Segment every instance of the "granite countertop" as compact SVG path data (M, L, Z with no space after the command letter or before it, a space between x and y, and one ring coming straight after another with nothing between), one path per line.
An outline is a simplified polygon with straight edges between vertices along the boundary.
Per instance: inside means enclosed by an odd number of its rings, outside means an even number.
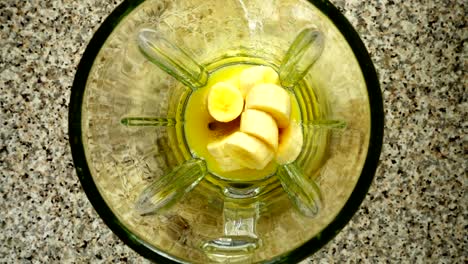
M392 1L333 0L359 32L371 55L380 77L386 117L384 145L374 182L361 208L338 236L304 263L381 262L406 263L467 263L468 257L467 162L468 105L467 101L468 39L467 19L468 5L464 0ZM143 258L121 242L100 219L87 199L75 173L68 142L67 111L72 82L79 60L94 32L120 1L68 0L31 1L1 0L0 5L0 106L0 263L75 263L146 262Z

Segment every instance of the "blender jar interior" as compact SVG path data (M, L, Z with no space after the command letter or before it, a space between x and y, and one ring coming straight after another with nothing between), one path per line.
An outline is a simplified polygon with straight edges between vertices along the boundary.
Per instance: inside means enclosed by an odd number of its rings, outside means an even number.
M233 61L242 56L277 67L295 36L305 27L312 25L321 30L325 37L325 47L321 56L305 77L303 90L295 92L302 100L303 119L325 119L344 120L348 126L345 130L327 131L323 136L327 140L315 138L321 133L312 131L306 140L309 151L303 151L297 162L308 176L316 181L322 192L323 206L316 218L308 218L297 213L278 184L275 192L262 198L265 204L257 223L257 233L263 244L255 251L252 261L264 261L273 259L293 250L320 233L339 213L355 188L366 158L370 135L370 108L366 83L353 51L340 32L329 18L309 2L301 0L273 1L250 1L234 0L224 1L184 0L176 1L153 0L143 2L122 19L104 43L95 59L87 80L82 107L82 137L87 164L99 192L118 220L148 247L170 258L198 263L211 262L198 246L205 241L223 234L223 195L208 181L204 181L170 209L153 216L141 216L133 209L137 198L145 186L161 177L171 169L190 157L189 151L181 144L177 125L154 127L129 127L122 125L121 118L128 116L166 117L176 122L181 118L180 110L187 95L183 86L148 60L139 52L135 36L140 28L154 28L190 53L198 62L207 65L220 61ZM320 149L320 145L326 145L326 149Z

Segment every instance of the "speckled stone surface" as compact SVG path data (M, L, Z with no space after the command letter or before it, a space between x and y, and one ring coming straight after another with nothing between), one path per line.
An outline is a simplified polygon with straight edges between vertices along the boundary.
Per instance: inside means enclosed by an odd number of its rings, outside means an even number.
M384 100L386 119L384 144L379 167L370 191L359 211L337 237L303 263L466 263L468 259L467 167L468 163L468 77L468 33L467 22L468 4L464 0L392 1L333 0L334 4L344 13L360 34L370 53L379 74ZM65 0L35 1L1 0L0 8L0 263L142 263L147 262L117 238L98 216L87 199L75 174L68 143L67 112L71 86L78 62L93 33L120 1Z

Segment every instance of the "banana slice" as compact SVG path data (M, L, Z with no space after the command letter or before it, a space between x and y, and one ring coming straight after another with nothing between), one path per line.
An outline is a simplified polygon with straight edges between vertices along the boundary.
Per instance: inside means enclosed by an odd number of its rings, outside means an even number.
M275 119L277 123L279 128L286 128L289 124L291 109L291 101L289 93L286 90L279 86L274 84L260 84L255 86L251 89L247 95L245 105L247 109L254 109L263 111L268 113Z
M240 127L240 131L249 134L258 138L262 140L269 145L272 149L276 151L278 147L278 128L276 123L274 119L268 114L262 111L251 109L247 109L242 113L241 118Z
M221 170L226 172L238 170L246 168L237 163L232 157L231 157L227 154L225 150L225 146L226 140L228 137L223 138L223 139L209 143L207 147L208 152L214 157L218 165Z
M227 82L219 82L212 86L209 92L208 97L208 110L211 116L216 120L222 122L228 122L233 120L237 118L241 113L243 109L244 101L241 93L238 88L231 83Z
M282 130L279 136L279 143L275 158L278 164L282 165L290 163L296 160L300 153L302 149L303 143L303 136L302 129L300 124L293 120L288 127Z
M267 66L256 66L243 70L240 75L239 82L239 88L244 98L245 98L248 93L254 86L262 83L266 83L277 84L279 79L277 72L271 68Z
M227 154L236 162L240 165L252 169L256 169L261 170L273 159L274 155L273 151L263 142L255 137L242 132L235 132L226 138L226 141L224 147Z

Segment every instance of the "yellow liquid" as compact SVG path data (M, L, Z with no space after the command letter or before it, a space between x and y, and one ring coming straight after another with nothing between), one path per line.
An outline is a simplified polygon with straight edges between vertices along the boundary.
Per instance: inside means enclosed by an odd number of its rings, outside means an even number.
M228 135L239 129L239 118L229 123L220 123L215 121L208 112L207 105L207 96L210 89L213 85L219 82L224 81L234 82L239 76L242 71L253 66L244 64L236 64L238 65L226 66L210 74L207 85L193 92L190 96L185 109L185 115L184 130L186 140L192 154L197 157L204 159L210 172L222 178L237 181L253 181L261 179L272 174L276 171L278 164L274 161L270 162L263 170L244 169L226 172L221 170L213 156L207 151L207 145ZM300 121L300 111L295 96L291 96L291 116L293 120Z

